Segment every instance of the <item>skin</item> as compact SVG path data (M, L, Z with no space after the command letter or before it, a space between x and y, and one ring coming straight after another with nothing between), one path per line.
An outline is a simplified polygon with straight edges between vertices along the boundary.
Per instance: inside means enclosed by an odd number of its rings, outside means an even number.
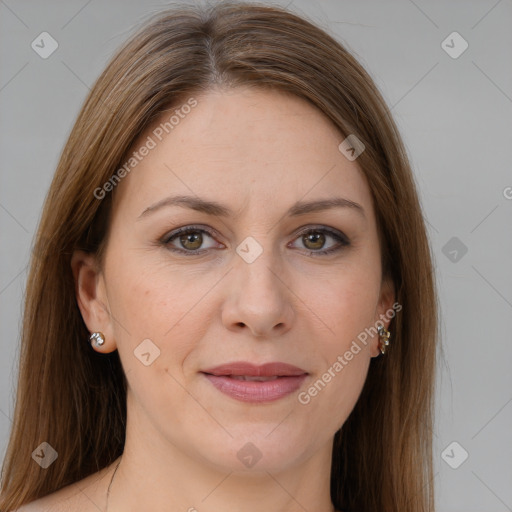
M357 355L306 405L300 404L296 392L272 403L254 404L241 402L220 393L199 371L230 361L287 362L306 370L309 375L299 391L307 390L348 350L358 334L378 321L394 302L393 286L382 278L376 220L368 184L356 161L349 161L337 148L344 138L323 114L301 99L283 93L240 88L228 90L218 89L196 97L198 105L116 186L110 230L103 268L99 269L94 257L77 250L71 259L80 310L90 332L102 331L107 342L96 350L105 354L118 349L129 385L126 447L110 491L109 510L238 511L333 511L329 490L332 441L357 402L367 374L370 359L379 355L378 338L373 336ZM87 510L105 506L105 493L115 465L47 498L53 503L74 500ZM162 207L140 217L148 207L169 196L180 194L212 200L231 208L234 214L224 218L177 206ZM359 204L365 212L350 207L334 208L291 217L285 212L297 201L311 201L339 196ZM214 231L213 237L202 231L203 241L180 244L179 235L166 245L158 241L176 228L196 224ZM235 250L248 235L258 241L263 251L252 263L245 262ZM151 339L161 354L147 367L133 353L144 339ZM236 454L249 441L263 454L255 466L246 468ZM344 247L328 233L315 231L324 226L343 233L351 243ZM189 256L170 251L170 247L190 251L199 245L202 254ZM309 241L300 228L308 228L326 239ZM137 150L163 118L148 129L134 145ZM310 255L314 251L340 246L339 250L327 255Z

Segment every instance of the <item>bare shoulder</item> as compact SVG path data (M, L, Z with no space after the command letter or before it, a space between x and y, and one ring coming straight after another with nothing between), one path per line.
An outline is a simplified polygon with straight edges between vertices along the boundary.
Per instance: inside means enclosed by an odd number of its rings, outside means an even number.
M65 487L27 504L25 504L14 512L67 512L72 509L75 512L97 512L104 509L105 505L106 493L111 468L110 466L81 480Z
M64 511L67 507L72 506L69 497L66 499L60 490L58 491L24 505L14 512L59 512Z
M83 512L85 512L89 510L85 501L86 496L81 493L80 489L75 483L29 503L16 510L16 512L62 512L72 510Z
M75 497L68 487L62 489L24 505L14 512L62 512L73 508L78 505L76 495ZM83 510L80 507L79 510Z

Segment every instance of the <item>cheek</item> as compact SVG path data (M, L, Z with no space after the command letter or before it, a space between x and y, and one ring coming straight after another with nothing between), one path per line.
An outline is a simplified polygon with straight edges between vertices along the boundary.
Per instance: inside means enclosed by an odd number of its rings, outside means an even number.
M206 322L199 322L195 316L196 306L204 294L203 287L195 286L191 289L184 277L173 273L172 281L164 270L146 269L141 265L135 270L129 271L135 267L126 262L124 266L111 273L109 298L111 303L116 341L124 363L131 364L131 359L140 344L149 339L157 347L160 352L154 364L157 368L178 367L192 349Z
M171 281L163 271L145 270L141 268L134 274L128 275L127 271L119 269L116 274L111 275L112 301L115 305L114 313L116 317L114 325L117 346L129 387L137 402L150 414L167 416L166 410L171 411L177 408L183 411L185 418L188 410L192 414L197 414L189 395L181 388L186 379L184 372L184 363L197 346L198 340L202 339L206 322L199 320L200 308L194 306L205 293L196 287L192 290L186 286L186 279L175 276ZM169 413L168 422L180 423Z
M368 371L370 359L368 351L363 348L348 361L347 354L352 354L352 351L346 351L336 363L330 367L327 373L329 377L324 373L322 380L332 379L325 385L327 386L324 407L329 411L335 411L335 426L338 427L345 422L352 411L359 397L365 382Z
M370 352L370 345L372 334L368 335L365 330L374 326L376 310L378 304L380 287L379 266L353 264L335 274L336 278L332 280L318 307L327 314L329 325L335 334L324 338L321 345L323 365L321 373L317 375L313 387L308 390L311 400L318 400L315 406L326 411L336 411L332 419L334 428L338 428L346 419L352 410L362 390L367 374L371 357Z
M328 280L324 279L321 293L314 294L308 304L329 330L331 335L325 339L333 341L326 345L334 350L340 350L365 329L374 324L376 309L378 304L380 287L380 277L374 268L352 265L348 265L338 271L331 272Z
M299 402L305 406L310 418L317 418L326 423L330 432L335 432L345 421L353 409L363 388L366 379L371 358L370 349L371 336L366 336L364 343L358 337L373 325L378 293L376 285L364 278L357 278L353 273L351 278L339 280L322 299L321 303L317 302L317 306L324 316L325 322L330 328L330 333L317 339L316 351L317 369L307 388L299 397Z
M365 330L370 328L374 325L380 287L379 276L375 270L368 267L348 265L341 271L333 273L328 286L324 286L324 292L318 295L310 306L312 310L316 311L329 331L325 336L318 337L316 348L319 363L318 371L314 376L314 380L306 392L303 403L311 399L316 401L314 407L336 411L333 420L335 424L343 422L352 409L363 387L371 358L370 351L371 334L367 335Z

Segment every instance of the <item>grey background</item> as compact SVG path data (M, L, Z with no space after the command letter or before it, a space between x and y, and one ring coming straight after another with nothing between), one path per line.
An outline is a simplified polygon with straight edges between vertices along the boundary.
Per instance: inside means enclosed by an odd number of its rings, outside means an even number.
M508 0L455 1L397 0L390 1L322 0L317 1L295 0L290 7L326 28L351 49L375 79L390 106L400 128L412 162L426 216L437 270L444 355L439 364L434 455L438 511L512 511L512 359L510 322L512 310L512 174L510 166L512 154L512 65L512 2ZM109 57L137 24L166 4L129 0L48 2L0 0L0 234L0 323L1 327L0 392L0 454L3 459L11 423L19 347L19 331L24 287L32 242L44 198L64 143L87 92ZM48 31L60 46L48 59L42 59L30 46L42 31ZM451 58L440 45L451 32L458 31L470 46L459 58ZM470 456L457 470L447 465L460 462L463 448ZM454 441L460 444L443 452ZM461 48L458 40L448 45Z

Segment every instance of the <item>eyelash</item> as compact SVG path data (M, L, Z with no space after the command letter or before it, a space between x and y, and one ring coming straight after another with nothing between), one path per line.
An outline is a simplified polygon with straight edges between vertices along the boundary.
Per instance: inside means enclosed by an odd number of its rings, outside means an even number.
M171 251L183 254L187 256L193 256L201 254L209 250L207 249L192 251L169 246L170 242L181 235L200 232L207 233L212 239L216 236L214 232L204 227L191 225L180 228L164 236L160 241L161 244ZM350 240L342 233L325 227L317 228L309 228L298 233L294 240L310 233L323 233L329 235L339 243L339 245L329 249L315 251L304 249L311 256L318 256L331 254L337 252L350 245Z

